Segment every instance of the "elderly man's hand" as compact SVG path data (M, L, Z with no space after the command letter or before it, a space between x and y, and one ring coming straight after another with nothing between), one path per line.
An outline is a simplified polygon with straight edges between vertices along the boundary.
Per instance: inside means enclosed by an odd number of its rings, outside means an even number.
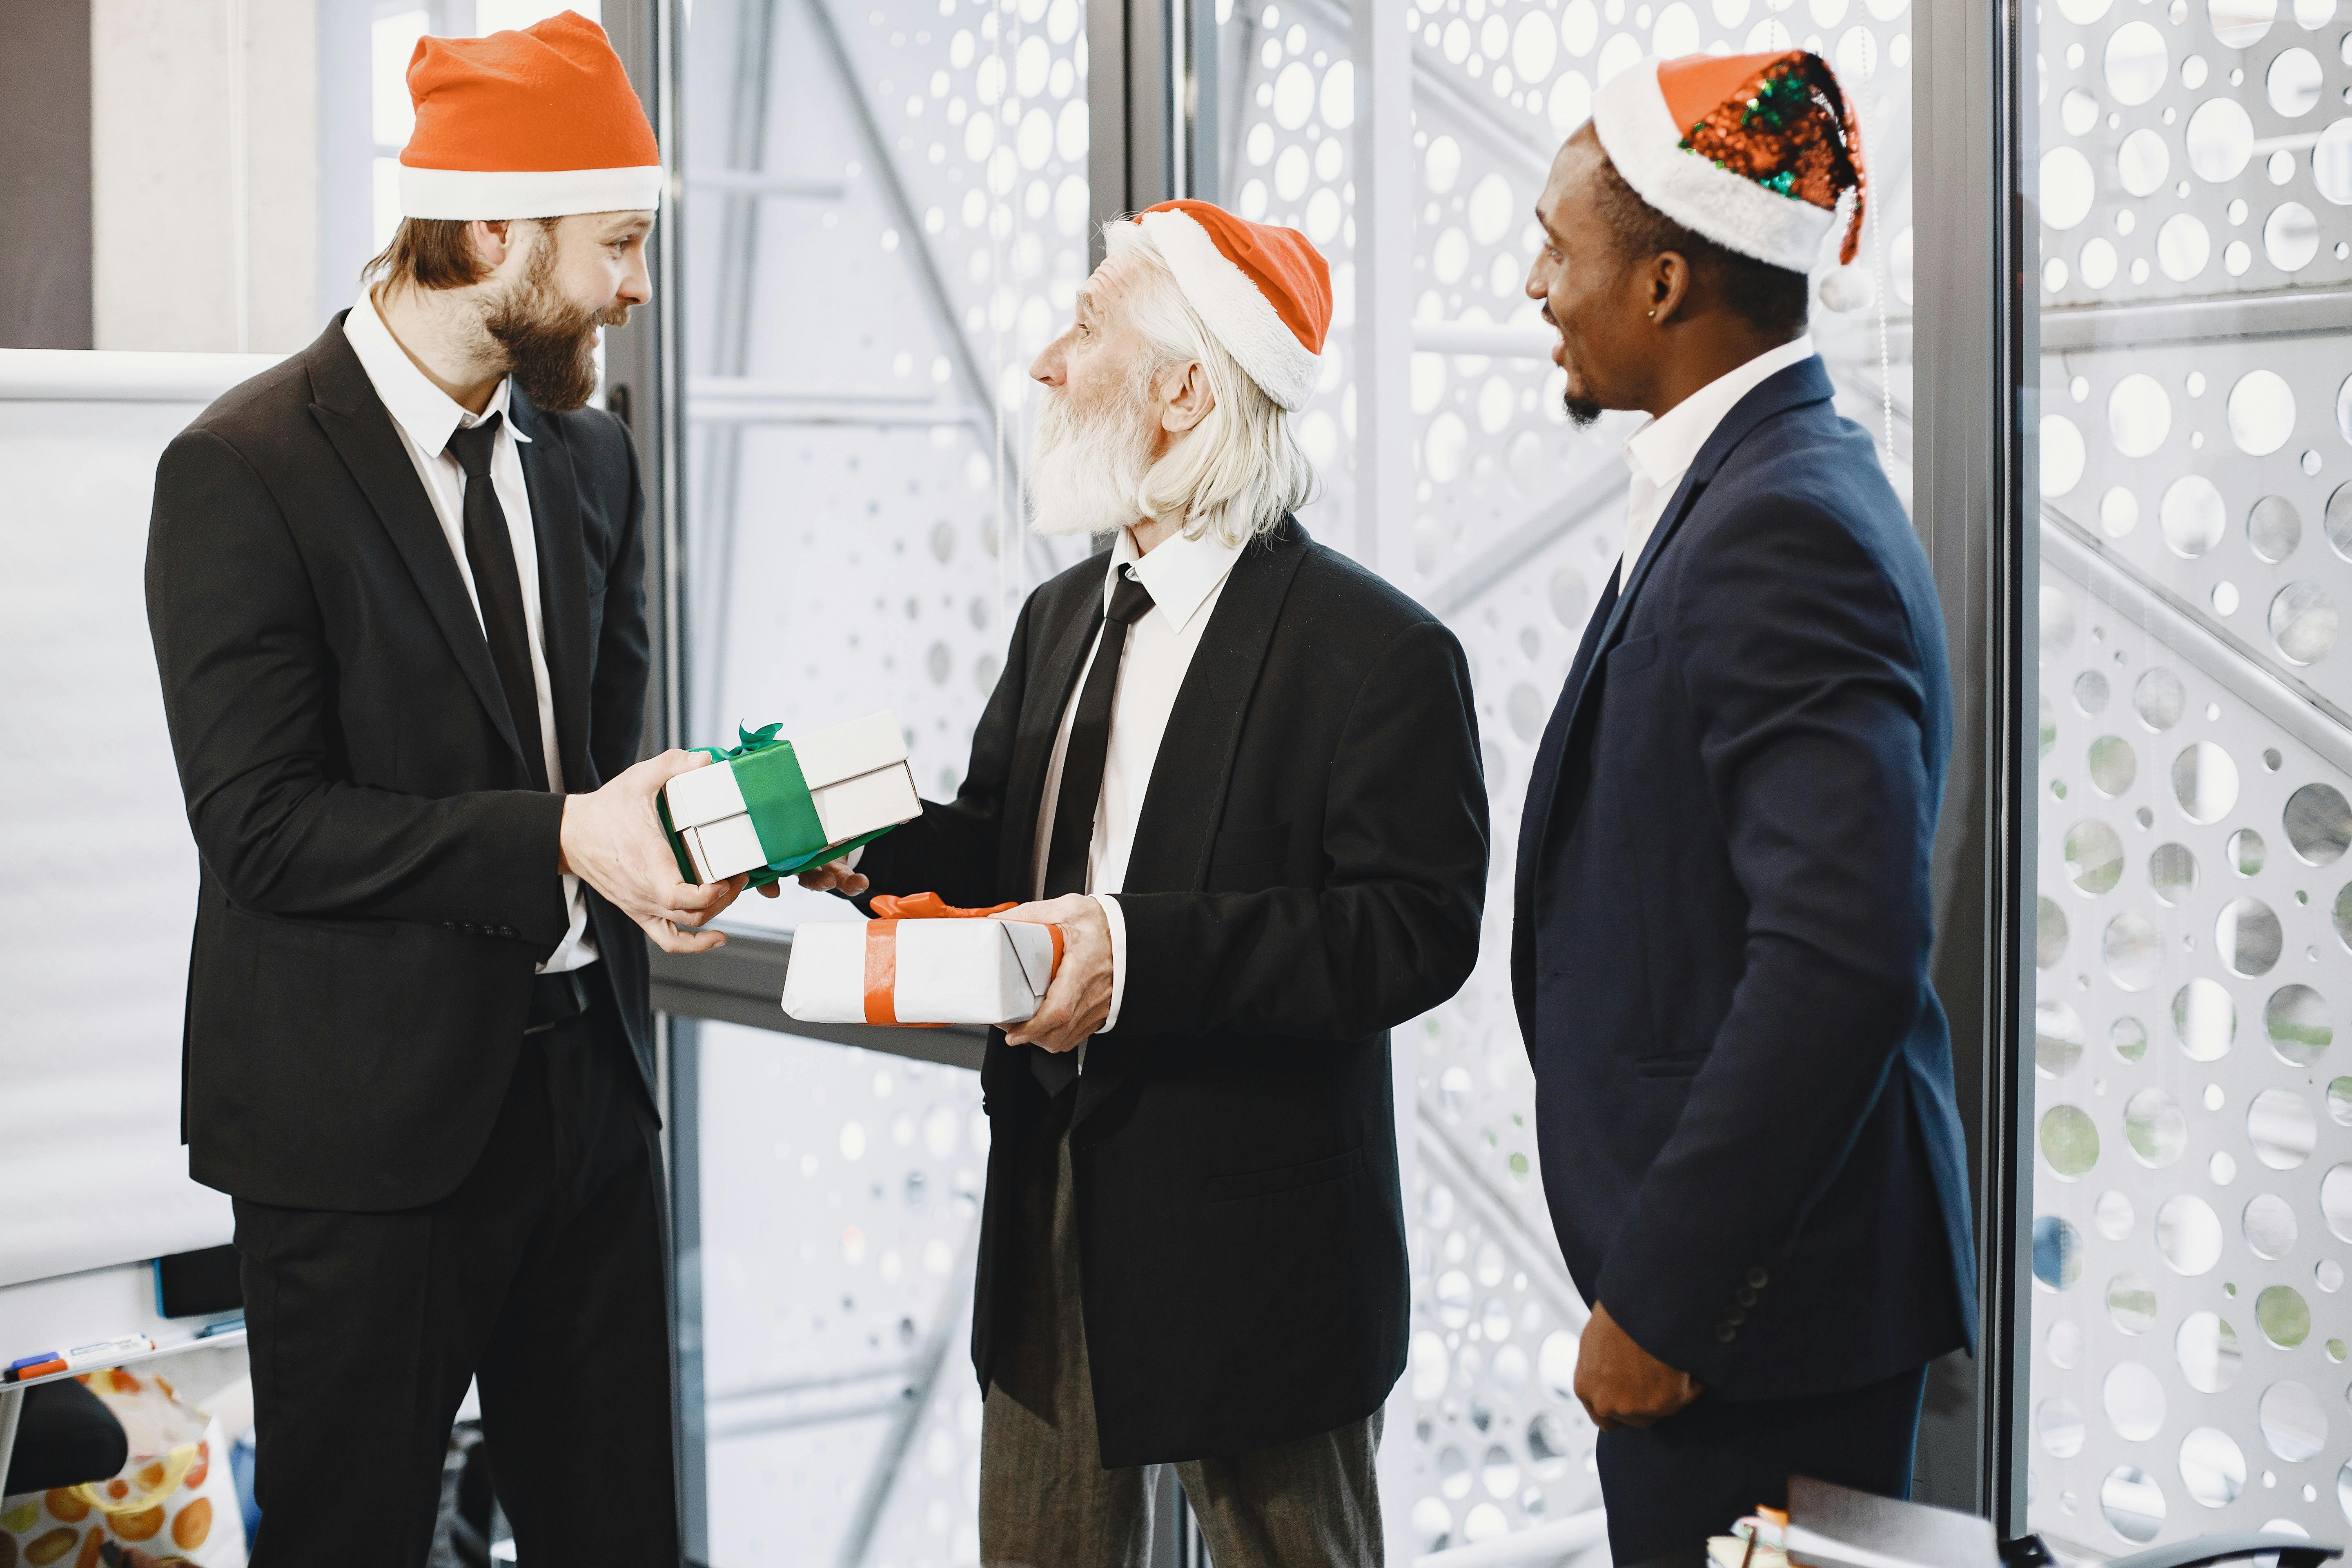
M1049 900L1022 904L993 918L1062 926L1065 950L1045 997L1034 1016L1005 1030L1009 1045L1034 1045L1055 1054L1072 1050L1105 1025L1112 996L1113 966L1108 925L1099 902L1088 895L1069 895Z
M702 952L724 944L723 934L696 930L724 910L743 889L748 879L740 876L705 886L685 882L655 809L655 798L671 778L709 763L701 753L673 750L633 765L594 792L566 795L561 825L559 869L580 877L640 925L658 946L670 952Z
M1618 1325L1603 1305L1597 1302L1580 1339L1572 1390L1598 1427L1605 1431L1622 1426L1645 1427L1687 1406L1704 1391L1689 1376L1649 1354Z

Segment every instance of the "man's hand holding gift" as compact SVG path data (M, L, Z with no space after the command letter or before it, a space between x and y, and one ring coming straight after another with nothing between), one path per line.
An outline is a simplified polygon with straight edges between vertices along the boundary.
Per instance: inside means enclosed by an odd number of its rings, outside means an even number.
M673 749L638 763L593 793L567 795L560 832L560 871L578 876L637 923L667 952L702 952L725 944L723 934L698 930L730 905L747 884L744 875L701 886L685 881L654 805L656 796L672 777L709 764L709 758L698 752Z
M1072 894L1047 900L1022 904L993 918L1060 926L1064 934L1063 954L1044 1000L1030 1018L1006 1027L1006 1041L1011 1046L1035 1045L1051 1053L1070 1052L1106 1025L1112 999L1114 969L1108 921L1098 900L1090 895Z

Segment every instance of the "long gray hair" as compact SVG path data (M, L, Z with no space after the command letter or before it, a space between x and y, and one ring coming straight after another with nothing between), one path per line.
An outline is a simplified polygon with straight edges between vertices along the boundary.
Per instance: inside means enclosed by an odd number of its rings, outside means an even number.
M1188 300L1148 232L1127 235L1122 249L1149 268L1143 285L1129 294L1129 309L1146 343L1148 385L1170 370L1194 362L1203 366L1213 403L1211 412L1145 472L1136 498L1141 516L1158 519L1180 515L1190 538L1213 532L1223 542L1236 546L1272 531L1284 516L1311 500L1317 481L1313 467L1292 436L1287 414L1249 377Z

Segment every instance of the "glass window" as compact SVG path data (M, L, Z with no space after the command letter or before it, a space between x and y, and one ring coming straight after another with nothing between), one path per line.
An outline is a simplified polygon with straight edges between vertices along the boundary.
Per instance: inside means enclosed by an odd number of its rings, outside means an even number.
M1047 544L1022 526L1016 458L1027 446L1031 361L1068 319L1087 265L1089 135L1084 14L1078 0L881 0L881 4L700 0L687 29L684 353L687 368L687 736L689 743L731 744L739 726L813 730L887 708L898 717L922 794L952 798L1019 605L1034 584L1088 552L1083 539ZM987 1136L976 1071L761 1031L702 1023L696 1057L704 1452L710 1562L975 1560L980 1401L969 1363L970 1301ZM776 932L848 910L791 887L777 902L748 898L729 917L738 928Z
M698 1025L702 1413L710 1563L976 1562L976 1510L981 1402L968 1348L979 1208L989 1138L977 1072L719 1023Z
M2042 13L2039 100L2040 363L2039 775L2032 1145L2029 1497L2032 1527L2105 1554L2231 1527L2329 1536L2352 1510L2343 1266L2352 1237L2352 1082L2331 1047L2352 992L2352 896L2342 855L2352 840L2352 671L2337 655L2338 605L2352 590L2352 400L2340 312L2320 308L2352 274L2341 209L2352 201L2352 58L2331 5L2232 1L2135 7L2063 0Z

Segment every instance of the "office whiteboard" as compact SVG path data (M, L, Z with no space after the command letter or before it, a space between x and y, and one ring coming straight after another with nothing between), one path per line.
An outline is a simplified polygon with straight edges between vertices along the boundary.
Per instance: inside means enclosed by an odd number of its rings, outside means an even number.
M0 351L0 1287L224 1243L232 1230L228 1198L191 1182L179 1136L180 1040L198 868L167 737L144 610L143 558L154 468L164 447L215 395L273 363L268 356Z

